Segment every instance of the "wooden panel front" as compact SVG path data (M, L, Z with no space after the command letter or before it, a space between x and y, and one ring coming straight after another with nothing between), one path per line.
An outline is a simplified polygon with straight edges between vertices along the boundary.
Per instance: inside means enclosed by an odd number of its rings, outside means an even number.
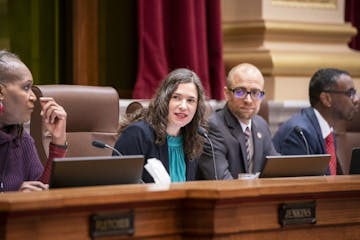
M111 237L102 237L97 239L279 239L360 239L360 176L334 176L330 177L315 177L222 181L204 181L165 185L148 184L60 189L34 193L8 193L0 195L0 239L91 239L89 235L89 217L93 214L111 214L134 211L134 235L119 235ZM316 224L301 224L282 227L279 223L279 206L284 203L302 203L311 201L316 203Z
M44 211L24 212L9 213L6 217L8 219L5 232L0 238L3 239L85 239L91 239L89 235L90 230L89 225L91 215L96 214L120 214L129 210L134 210L135 221L135 235L125 235L120 237L125 239L130 238L142 238L147 237L157 239L164 237L167 239L175 239L179 237L182 231L181 214L178 201L171 202L161 202L143 206L138 205L127 207L123 204L103 207L82 207L78 209L72 209Z
M302 203L314 200L311 199L291 200L284 199L277 201L258 201L249 199L249 202L243 202L227 204L223 204L214 202L206 208L196 208L189 202L186 208L188 210L185 219L197 219L198 221L187 224L185 221L184 231L190 236L195 239L223 239L224 236L237 236L244 239L280 239L306 239L302 234L300 238L295 238L300 230L308 233L311 228L312 232L309 239L323 239L324 236L339 236L331 239L360 239L360 196L356 198L334 199L319 199L315 200L316 206L316 218L317 222L314 224L302 224L282 227L279 222L279 209L281 204L286 203ZM357 235L359 238L350 238ZM342 230L339 232L339 225ZM199 206L199 204L194 205Z

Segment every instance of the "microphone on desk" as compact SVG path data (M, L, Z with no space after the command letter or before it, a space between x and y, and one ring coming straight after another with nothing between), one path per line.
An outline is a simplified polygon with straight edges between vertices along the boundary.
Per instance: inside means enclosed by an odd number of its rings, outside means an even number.
M197 130L198 134L204 137L205 138L206 138L209 143L211 147L212 153L213 164L215 180L218 180L217 173L215 157L213 145L211 140L208 136L207 131L206 129L200 126L199 126Z
M92 144L94 147L101 148L105 148L112 149L118 156L122 156L122 155L118 150L113 147L109 145L104 143L104 142L98 140L94 140L93 142L92 140Z
M303 132L303 129L299 126L295 126L295 128L294 129L297 134L298 134L302 137L306 147L307 155L311 154L310 153L308 142Z

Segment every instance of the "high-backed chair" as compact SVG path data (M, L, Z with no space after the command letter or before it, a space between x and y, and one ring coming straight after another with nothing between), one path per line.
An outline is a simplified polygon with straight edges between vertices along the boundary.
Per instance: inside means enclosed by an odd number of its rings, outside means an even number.
M42 119L40 115L40 106L39 97L43 96L48 97L53 97L59 104L63 106L67 113L67 139L69 146L66 156L92 156L111 155L112 151L109 149L101 149L93 147L91 144L93 140L99 140L111 146L113 146L118 136L119 112L119 97L117 91L111 87L68 85L39 85L33 86L33 90L38 99L35 104L35 108L32 114L30 124L30 133L34 139L41 161L45 164L48 154L48 147L51 137L47 136L43 126Z
M342 165L343 170L345 174L348 174L350 164L352 148L356 147L360 147L360 108L359 111L356 113L351 121L344 121L335 126L335 130L337 147L337 153L339 158Z
M260 111L259 109L258 115L259 115L265 119L268 124L270 123L269 114L269 103L267 99L263 99L260 106Z

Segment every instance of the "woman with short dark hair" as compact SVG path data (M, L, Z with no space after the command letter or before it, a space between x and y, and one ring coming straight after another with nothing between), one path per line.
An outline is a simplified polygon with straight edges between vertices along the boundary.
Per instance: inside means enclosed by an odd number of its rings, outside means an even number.
M27 132L23 130L23 124L29 121L33 110L36 97L31 88L33 84L33 78L31 72L25 65L16 55L5 50L1 50L0 53L0 192L21 190L22 191L40 191L48 188L47 184L51 165L52 158L57 157L64 157L66 149L66 121L67 115L64 109L51 98L41 98L42 114L47 131L52 135L52 141L49 147L49 158L45 173L37 152L33 139Z

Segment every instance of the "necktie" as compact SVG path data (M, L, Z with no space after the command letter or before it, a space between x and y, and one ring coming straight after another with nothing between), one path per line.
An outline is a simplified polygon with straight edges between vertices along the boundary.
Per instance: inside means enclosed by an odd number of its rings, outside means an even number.
M253 165L252 160L250 154L250 135L251 133L249 127L246 127L244 134L245 132L245 141L246 151L246 155L248 167L248 173L252 173L253 169Z
M332 175L336 175L336 168L337 166L335 150L334 139L333 133L332 132L325 138L326 146L327 153L331 155L329 166L330 170L330 174Z

